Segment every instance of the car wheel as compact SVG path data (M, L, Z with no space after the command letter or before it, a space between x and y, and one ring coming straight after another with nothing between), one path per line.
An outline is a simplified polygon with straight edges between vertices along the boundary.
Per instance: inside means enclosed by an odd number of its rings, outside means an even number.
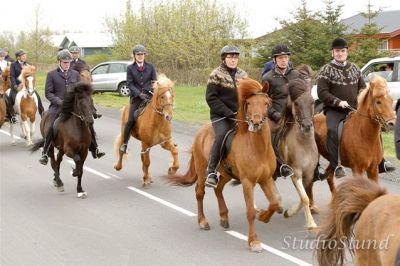
M126 82L123 82L119 84L118 89L119 95L122 96L126 97L130 95L130 91L128 87Z

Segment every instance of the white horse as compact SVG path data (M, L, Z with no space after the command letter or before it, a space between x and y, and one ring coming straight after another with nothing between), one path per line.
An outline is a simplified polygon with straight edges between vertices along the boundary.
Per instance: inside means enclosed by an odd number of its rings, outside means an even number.
M13 107L16 114L18 115L22 131L21 137L26 138L26 145L28 146L33 144L32 140L35 130L35 124L36 114L38 110L38 101L37 97L35 93L35 67L31 65L26 65L22 70L21 74L18 78L21 82L18 88L18 92L16 96L15 102ZM11 122L10 125L10 129L11 143L15 145L14 126ZM11 93L8 89L7 94Z

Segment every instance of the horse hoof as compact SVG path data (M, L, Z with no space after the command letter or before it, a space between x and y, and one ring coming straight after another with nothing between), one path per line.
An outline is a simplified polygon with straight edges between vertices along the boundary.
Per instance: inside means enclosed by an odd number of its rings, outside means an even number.
M258 241L254 241L250 243L250 249L253 253L254 252L260 253L262 250L261 243Z
M87 198L87 192L83 191L85 192L81 192L77 193L77 198L83 199Z
M172 175L176 173L177 172L177 168L169 167L168 172L169 175Z
M116 171L120 171L122 168L122 166L117 164L115 166L114 164L114 168Z
M311 214L315 215L320 214L320 211L318 207L317 206L313 206L310 208Z
M307 226L307 231L310 233L314 234L318 234L318 228L316 224L312 225L308 227Z
M290 216L288 212L288 210L284 211L284 214L283 214L285 218L289 218Z
M54 179L53 182L54 187L58 187L57 183Z
M203 230L207 231L210 230L210 227L208 223L204 223L206 224L199 224L200 229Z
M151 183L151 181L149 182L144 182L142 185L143 188L146 188L150 187Z
M228 229L230 227L229 222L229 221L220 220L220 224L223 228Z
M279 214L282 214L283 212L284 211L282 206L279 206L277 210L275 211Z
M58 187L57 188L58 192L64 192L64 187L62 186Z

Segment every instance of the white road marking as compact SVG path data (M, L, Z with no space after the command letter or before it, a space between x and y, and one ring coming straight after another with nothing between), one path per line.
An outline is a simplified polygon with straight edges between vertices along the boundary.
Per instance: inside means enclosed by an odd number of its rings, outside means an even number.
M312 266L312 264L310 264L297 258L290 255L279 250L262 243L261 242L261 247L265 250L270 252L276 255L294 263L298 265L305 266ZM235 231L229 231L231 230L227 231L224 231L228 234L239 239L243 240L247 242L248 238L247 236L242 234Z
M105 179L110 179L113 178L109 176L98 171L93 169L86 166L83 166L83 169L94 174L99 176ZM73 164L71 165L75 165L75 162L74 161L70 159L69 161L68 159L68 163Z
M1 129L0 128L0 132L11 137L11 134L8 132ZM22 138L18 136L14 135L15 138L19 140L23 139Z

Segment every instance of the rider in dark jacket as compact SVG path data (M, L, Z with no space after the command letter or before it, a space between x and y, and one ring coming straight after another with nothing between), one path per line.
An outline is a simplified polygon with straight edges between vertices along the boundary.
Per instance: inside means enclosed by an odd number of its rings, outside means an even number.
M209 77L207 84L206 101L210 108L210 116L215 134L215 139L212 147L207 169L206 186L215 187L218 185L219 179L217 171L221 156L220 150L225 136L228 131L234 128L235 124L234 118L238 110L238 97L237 84L239 80L248 77L247 73L243 70L237 67L240 53L238 47L228 45L223 47L220 54L222 62L220 66L213 70Z
M10 66L10 74L11 88L8 100L8 104L7 108L11 123L15 123L16 121L14 109L13 107L15 103L15 99L18 92L17 89L19 85L21 82L18 78L22 72L22 68L28 64L26 61L27 57L26 56L26 51L25 51L21 49L16 51L16 56L17 60L13 62ZM39 95L36 90L34 91L37 97L38 101L38 109L40 116L42 116L44 109L41 99Z
M78 72L70 69L70 63L72 60L72 54L67 50L63 50L58 53L57 58L59 65L55 70L50 71L47 75L45 87L45 94L50 103L48 111L48 127L45 129L46 135L42 156L38 161L45 166L48 162L48 152L54 136L53 128L54 122L59 114L60 114L65 94L69 87L81 80ZM92 142L89 148L94 158L99 158L105 155L105 153L98 150L97 144L93 133L94 129L92 123L89 128L92 134Z
M127 146L132 130L135 126L137 118L135 112L143 102L151 99L152 95L152 82L157 81L157 74L155 69L153 65L145 61L146 48L142 45L136 45L132 51L134 59L134 63L127 67L127 84L129 88L130 92L130 106L128 120L125 126L123 143L120 147L120 153L126 153L127 149Z

